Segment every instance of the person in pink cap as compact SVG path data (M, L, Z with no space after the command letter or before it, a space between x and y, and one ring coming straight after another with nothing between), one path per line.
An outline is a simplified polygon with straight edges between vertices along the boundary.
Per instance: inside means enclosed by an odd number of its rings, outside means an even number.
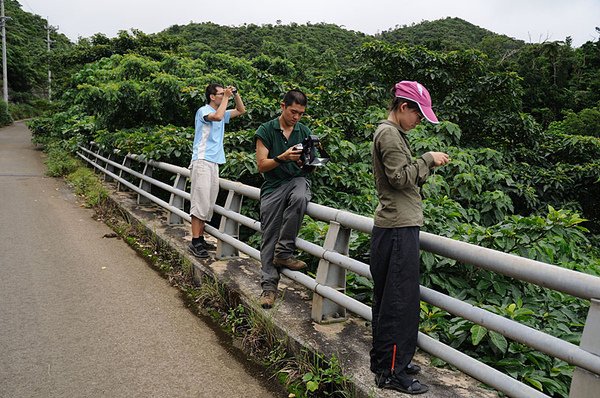
M424 86L414 81L400 81L391 89L392 99L387 119L380 122L374 134L372 158L374 175L379 202L375 214L371 240L370 270L374 281L374 294L372 310L372 324L373 342L370 354L371 371L375 373L375 381L378 387L413 394L420 394L428 391L428 387L412 377L420 371L420 366L410 363L416 350L420 310L419 271L419 234L423 221L422 203L420 188L435 167L442 166L449 162L448 154L441 152L428 152L417 158L413 158L408 137L409 131L425 120L435 124L439 122L433 110L430 94Z

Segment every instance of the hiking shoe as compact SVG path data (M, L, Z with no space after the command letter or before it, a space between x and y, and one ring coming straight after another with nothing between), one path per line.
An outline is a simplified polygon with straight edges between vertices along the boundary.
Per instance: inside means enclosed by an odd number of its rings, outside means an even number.
M205 240L202 243L205 249L211 251L216 250L216 246L210 242L209 242Z
M188 249L195 257L202 258L208 258L209 254L202 244L198 245L194 246L194 245L190 243L188 247Z
M306 263L291 256L292 257L284 258L286 259L282 258L275 257L273 261L274 266L277 267L284 267L295 271L303 269L306 267Z
M375 382L378 387L384 389L389 389L413 395L420 394L427 392L430 388L426 385L421 383L416 379L409 377L404 377L399 374L393 374L389 376L381 375L377 375L375 378Z
M276 292L271 290L266 290L261 293L260 299L259 297L259 302L262 308L267 309L271 309L274 304L276 297Z

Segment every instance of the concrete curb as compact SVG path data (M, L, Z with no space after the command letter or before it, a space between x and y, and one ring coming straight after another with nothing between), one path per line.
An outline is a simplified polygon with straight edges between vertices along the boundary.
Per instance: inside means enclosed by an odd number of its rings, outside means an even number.
M369 369L369 351L371 343L370 331L364 319L351 315L345 322L322 325L314 322L310 318L312 292L285 277L281 279L278 299L274 308L270 310L264 310L256 303L260 292L260 264L255 260L245 257L223 260L216 260L212 257L205 260L200 260L192 256L186 249L190 241L189 226L167 226L167 211L155 205L138 205L134 194L127 192L116 192L113 184L105 183L111 193L109 199L132 219L143 225L176 252L191 260L194 265L194 277L198 279L203 275L214 277L240 298L242 303L257 312L263 312L272 319L278 333L288 336L293 346L320 353L329 359L333 354L337 357L345 375L350 379L355 388L354 397L399 397L401 393L375 388L373 375ZM429 366L429 355L418 350L413 362L420 365L423 369L417 379L430 386L430 391L419 396L425 398L448 398L499 397L496 391L483 388L480 382L460 372Z

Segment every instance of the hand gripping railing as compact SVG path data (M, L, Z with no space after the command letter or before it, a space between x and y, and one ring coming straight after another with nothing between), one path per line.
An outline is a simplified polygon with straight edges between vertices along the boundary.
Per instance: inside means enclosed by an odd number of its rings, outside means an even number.
M600 390L600 278L540 262L427 233L420 232L421 249L514 278L585 299L589 299L591 303L580 346L575 345L428 288L421 286L421 299L450 313L461 317L530 347L562 360L577 367L571 386L570 398L597 397ZM373 219L309 202L307 213L312 218L330 223L323 247L299 238L296 242L298 248L320 259L315 280L304 273L284 269L283 274L313 291L312 319L318 322L329 322L345 319L347 310L371 321L371 308L346 295L346 270L371 278L368 265L348 256L350 232L354 230L371 234ZM145 160L140 156L131 154L120 156L116 150L105 157L98 148L95 152L80 146L79 156L105 175L106 180L116 180L118 189L128 188L137 193L139 204L153 202L169 211L168 224L181 224L185 220L190 221L190 216L184 212L184 203L191 198L185 187L190 174L188 169L161 162ZM207 224L204 230L218 239L217 256L221 258L235 256L241 251L260 261L260 252L238 239L240 224L260 233L260 222L240 214L243 198L260 200L260 189L222 179L219 187L229 193L224 206L215 205L214 212L222 216L219 230ZM511 397L547 397L546 395L420 332L417 340L419 347ZM171 185L153 178L153 169L165 170L174 176ZM152 186L171 194L168 202L152 194ZM132 162L138 162L143 168L143 172L132 170Z

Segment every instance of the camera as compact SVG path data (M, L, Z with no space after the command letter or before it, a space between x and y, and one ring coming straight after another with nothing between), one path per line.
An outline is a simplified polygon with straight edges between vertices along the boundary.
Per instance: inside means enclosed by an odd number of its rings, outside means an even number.
M302 151L300 159L303 163L304 166L322 166L329 162L330 158L326 151L324 149L318 137L314 135L309 135L311 136L306 137L301 144L297 144L295 148Z

